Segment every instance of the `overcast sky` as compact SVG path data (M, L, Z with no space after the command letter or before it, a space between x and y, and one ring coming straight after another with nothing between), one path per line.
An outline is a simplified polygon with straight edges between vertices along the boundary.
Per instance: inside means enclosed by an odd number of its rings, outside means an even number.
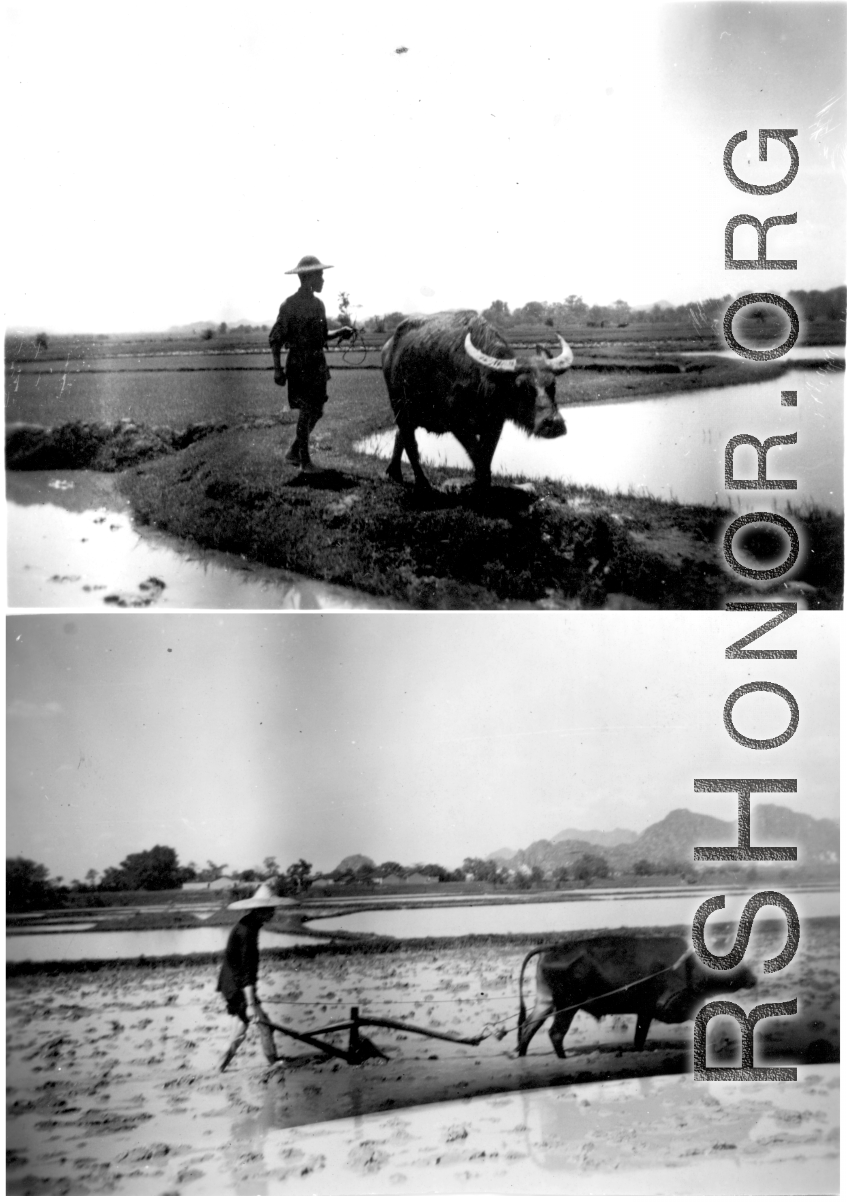
M820 817L837 818L837 614L803 614L767 636L762 646L798 648L798 661L726 661L723 648L755 625L746 614L575 614L37 616L8 618L7 854L30 857L68 879L118 863L128 854L161 843L177 848L181 862L214 860L242 870L273 854L286 866L302 856L327 871L348 854L458 866L464 858L553 836L566 827L640 830L680 807L734 819L734 798L693 793L694 777L793 776L799 780L797 796L763 798ZM724 700L740 683L774 679L795 693L802 717L795 737L774 751L749 751L730 739L721 723ZM788 724L785 701L759 692L737 703L734 722L756 739L775 736Z
M487 306L496 296L515 305L580 293L589 303L683 301L745 291L762 273L724 271L723 232L729 217L749 211L760 218L797 211L798 223L769 234L769 256L798 259L797 273L768 272L769 291L832 286L844 282L844 5L809 3L650 4L544 1L505 10L478 2L280 4L200 2L125 4L66 1L6 6L6 324L81 330L157 329L194 320L270 322L293 283L282 273L307 252L334 264L323 295L332 314L343 288L361 317L380 312ZM759 183L782 178L789 159L777 146L766 165L755 160L757 127L797 128L802 168L790 190L773 197L750 197L729 185L722 168L723 147L740 128L751 132L734 159L739 174ZM747 255L749 230L737 235L737 255Z

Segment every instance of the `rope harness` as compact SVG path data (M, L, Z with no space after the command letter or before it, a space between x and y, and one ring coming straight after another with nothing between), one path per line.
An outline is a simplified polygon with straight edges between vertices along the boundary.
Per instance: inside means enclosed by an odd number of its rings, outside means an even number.
M590 998L585 998L577 1003L552 1011L551 1017L577 1010L596 1001L624 992L650 980L677 969L693 954L693 950L689 948L671 965L621 986ZM518 1025L511 1027L501 1027L496 1030L496 1039L501 1040L510 1032L518 1029ZM523 971L529 958L528 956L522 969L520 986L522 998L522 989ZM546 949L541 948L530 954L535 955Z
M351 336L347 341L346 349L342 353L342 361L351 366L361 366L365 361L368 351L361 329L353 325L352 328L353 332ZM354 362L349 356L352 354L360 354L361 357Z
M605 998L625 992L641 984L676 970L694 953L689 947L673 964L603 993L582 999L578 1002L552 1011L550 1017L577 1010ZM467 1043L476 1046L493 1035L499 1042L511 1032L518 1029L519 1025L494 1027L491 1023L485 1023L479 1036L464 1039L446 1036L453 1042ZM360 1025L375 1025L393 1027L439 1038L446 1038L420 1028L387 1020L378 1020L374 1023L363 1016ZM339 1023L305 1035L305 1041L337 1055L337 1049L315 1040L316 1035L347 1028L350 1023ZM257 1023L295 1038L304 1039L304 1035L273 1023L264 1016ZM522 1003L523 973L530 957L545 951L548 947L540 947L529 954L523 964L519 986ZM520 1017L518 1012L508 1018ZM305 1006L313 1003L298 1003ZM403 1005L409 1004L404 1000Z

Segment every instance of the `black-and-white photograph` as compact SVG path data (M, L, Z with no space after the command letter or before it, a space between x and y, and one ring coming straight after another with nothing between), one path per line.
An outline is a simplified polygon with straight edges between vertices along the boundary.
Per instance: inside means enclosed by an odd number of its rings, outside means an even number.
M6 369L9 604L37 608L721 609L729 598L770 596L824 610L841 607L845 275L843 3L533 4L519 13L496 13L480 3L422 6L249 4L236 12L215 3L122 7L80 2L10 10L12 72ZM784 517L733 529L730 559L722 542L731 524L769 507Z
M845 334L847 330L844 1L715 0L424 4L190 0L131 7L97 0L6 4L5 474L7 1194L12 1196L825 1195L839 1192L839 652L843 627Z
M9 619L8 1007L11 1192L27 1194L667 1193L766 1194L838 1191L838 672L834 615L806 616L790 683L809 733L758 753L726 737L722 700L761 667L724 659L723 639L749 629L749 615L709 615L693 648L687 615L563 615L421 616L412 622L382 615L303 615L29 616ZM726 1007L708 1021L708 1070L742 1065L738 1013L755 1015L755 1070L746 1080L696 1079L694 1023L721 999ZM732 718L748 739L768 740L786 719L782 698L741 697ZM746 841L775 859L697 860L695 849L722 852L744 844L740 791L758 755ZM702 913L705 948L692 952L692 923Z

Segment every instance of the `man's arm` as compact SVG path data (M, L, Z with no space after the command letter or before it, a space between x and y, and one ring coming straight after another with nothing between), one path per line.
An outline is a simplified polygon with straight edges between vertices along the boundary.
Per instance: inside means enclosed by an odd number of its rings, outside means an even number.
M274 382L282 387L286 382L286 375L281 360L281 348L286 339L285 323L283 309L281 305L277 320L269 333L269 343L272 355L274 372Z

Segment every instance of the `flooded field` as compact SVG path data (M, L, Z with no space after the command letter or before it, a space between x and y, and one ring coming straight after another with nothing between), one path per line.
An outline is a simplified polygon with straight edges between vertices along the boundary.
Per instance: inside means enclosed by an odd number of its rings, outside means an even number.
M184 540L178 540L146 527L141 531L132 523L128 505L114 489L114 477L92 472L7 472L7 494L8 602L10 606L73 609L107 606L121 608L270 609L334 609L393 608L392 604L351 589L325 584L295 574L255 565L237 556L205 551Z
M799 1015L766 1020L770 1062L801 1065L798 1082L694 1082L687 1063L694 1023L652 1024L644 1052L633 1052L634 1014L596 1019L579 1011L567 1035L567 1059L560 1062L543 1032L522 1059L514 1055L518 976L527 944L371 955L326 950L314 958L262 964L262 999L272 1020L302 1032L347 1019L352 1008L446 1033L486 1036L477 1046L438 1042L406 1031L367 1030L384 1056L354 1067L304 1051L304 1045L277 1035L283 1065L268 1074L257 1037L249 1037L226 1073L217 1070L231 1030L211 965L124 965L88 972L12 977L7 992L8 1193L47 1196L369 1194L578 1195L703 1193L704 1170L712 1194L828 1193L838 1189L838 1065L805 1059L810 1042L827 1039L835 1060L838 1040L838 933L833 924L808 924L796 959L777 977L762 974L755 990L733 996L745 1009L797 995ZM759 964L770 944L754 927L748 957Z
M72 933L55 931L42 934L6 934L6 958L8 964L26 961L41 962L56 960L132 960L142 956L148 958L204 952L223 952L229 933L229 926L163 930L129 930L122 932L98 932L80 929ZM301 937L264 930L260 936L260 947L271 948L311 945L317 941L306 936Z
M73 360L67 363L23 363L5 374L5 417L7 425L16 422L53 426L72 421L115 423L122 420L181 428L195 421L234 421L243 416L272 416L288 409L286 392L274 385L269 356L243 355L157 355L100 360L90 367ZM330 355L331 378L329 389L330 405L361 389L375 390L389 408L381 371L340 364Z
M317 932L338 931L406 938L496 934L556 933L590 929L690 925L701 901L718 890L704 889L696 896L615 896L574 901L517 905L453 907L436 911L431 909L366 911L310 921L309 928ZM791 897L801 919L836 915L840 912L838 891L804 891L792 889ZM709 921L736 921L750 895L749 891L734 893L724 890L727 906L710 917Z
M775 446L766 457L769 479L796 478L802 503L843 511L843 373L796 369L775 381L713 389L673 396L599 405L563 407L568 434L555 440L532 439L507 422L492 463L495 473L554 479L613 492L649 494L664 500L701 504L726 503L724 487L724 453L728 440L742 432L763 440L776 434L797 433L797 445ZM425 462L471 469L466 453L451 435L434 435L419 429L416 439ZM360 442L358 449L388 459L394 444L393 428ZM736 477L756 478L755 450L748 445L735 451ZM743 511L761 508L762 494L755 489L731 492L735 507ZM797 391L797 408L781 407L780 391ZM791 492L776 493L783 505L792 498ZM559 393L560 401L567 398L566 386Z

